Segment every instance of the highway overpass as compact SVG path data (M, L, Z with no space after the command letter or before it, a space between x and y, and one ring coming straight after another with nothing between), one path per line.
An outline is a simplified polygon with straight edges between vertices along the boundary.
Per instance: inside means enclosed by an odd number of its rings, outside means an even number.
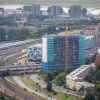
M40 64L34 64L32 65L22 65L8 66L0 66L0 75L5 74L10 75L8 74L12 75L13 72L13 74L16 73L20 73L18 74L24 73L31 72L42 69L40 68Z

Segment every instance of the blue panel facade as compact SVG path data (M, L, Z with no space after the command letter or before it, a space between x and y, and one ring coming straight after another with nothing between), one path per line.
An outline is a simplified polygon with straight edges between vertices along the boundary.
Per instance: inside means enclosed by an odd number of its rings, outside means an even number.
M43 70L47 70L47 63L46 62L42 62L41 65L41 69Z
M55 70L64 69L65 67L65 38L66 40L65 36L55 36L51 37L47 37L47 62L42 62L42 68L41 66L42 70Z
M60 69L64 69L65 67L65 38L66 40L65 36L58 36L54 37L54 54L56 54L55 58L54 59L54 69L56 70Z
M75 68L79 67L80 63L79 65L79 45L78 41L79 37L77 36L68 36L68 66L70 66L74 68Z
M83 36L74 35L70 35L69 37L68 35L68 66L70 66L74 68L75 69L81 65L84 65L85 63L85 37Z

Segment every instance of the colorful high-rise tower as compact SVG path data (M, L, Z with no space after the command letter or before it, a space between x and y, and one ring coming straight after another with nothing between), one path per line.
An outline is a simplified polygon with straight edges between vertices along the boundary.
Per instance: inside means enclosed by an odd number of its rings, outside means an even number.
M65 69L65 45L66 37L64 36L47 36L49 37L45 37L43 38L42 51L42 67L40 67L44 70L52 70Z
M68 35L66 39L66 36L51 36L45 37L43 38L42 51L42 67L40 67L44 70L53 70L64 69L69 66L73 67L75 69L80 66L85 64L85 54L86 50L85 43L85 36L75 35ZM66 42L67 39L67 44Z

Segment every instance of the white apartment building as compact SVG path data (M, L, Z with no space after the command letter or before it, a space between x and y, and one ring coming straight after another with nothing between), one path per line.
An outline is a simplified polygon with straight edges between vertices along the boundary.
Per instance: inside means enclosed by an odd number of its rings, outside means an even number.
M27 48L26 52L27 50L27 58L30 60L35 60L43 58L42 57L42 48L40 43L39 45L35 45L28 48Z
M96 45L95 41L95 37L92 35L88 36L87 35L85 39L86 43L86 51L94 49L96 47L95 43Z
M95 85L87 82L84 82L84 78L88 75L94 70L95 70L95 68L94 64L90 64L92 65L83 65L72 72L68 75L66 77L66 86L70 88L71 89L76 88L77 90L80 89L81 86L84 86L86 88L93 88L94 86Z

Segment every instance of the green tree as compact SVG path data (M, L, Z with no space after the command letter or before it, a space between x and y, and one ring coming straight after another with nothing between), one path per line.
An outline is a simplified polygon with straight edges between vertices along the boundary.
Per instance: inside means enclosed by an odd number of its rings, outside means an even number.
M97 95L97 100L100 100L100 91Z
M82 14L85 18L87 11L87 10L88 9L84 8L82 10Z
M97 93L100 92L100 85L99 85L96 87L96 91Z
M9 29L11 30L8 30L7 35L8 35L8 39L11 40L16 40L18 36L17 34L17 30L13 29Z
M52 84L49 82L48 82L46 88L48 92L49 90L49 93L52 89Z
M14 15L10 15L6 17L2 16L0 16L0 25L5 25L10 26L14 25Z
M86 81L90 83L92 83L93 82L92 75L87 75L85 78Z
M95 77L96 80L100 81L100 70L96 72Z
M50 15L51 11L51 7L48 7L47 11Z
M67 75L73 71L73 68L71 67L67 67L65 70L66 75Z
M91 58L87 57L85 59L86 64L90 64L90 59Z
M42 74L41 77L42 77L44 81L48 83L49 81L48 75L46 74Z
M1 28L0 29L0 41L5 41L6 33L5 29Z
M0 100L5 100L4 96L1 94L0 95Z
M80 91L84 91L85 89L84 85L83 87L82 85L79 90Z
M100 70L100 65L99 65L97 66L96 67L96 72Z
M50 81L54 80L53 79L53 77L51 73L47 73L49 80Z
M96 56L98 53L95 53L91 58L91 62L94 63Z
M92 94L91 93L87 93L84 98L83 100L95 100L95 96Z
M65 78L66 74L64 73L62 73L57 76L56 77L55 82L58 86L62 86L65 82Z
M55 32L56 30L56 26L55 25L51 25L47 27L47 33L51 33L51 34Z
M46 72L42 70L41 69L38 73L38 75L46 74Z
M25 28L22 28L19 32L19 38L20 40L24 40L28 38L30 34L29 30Z
M26 11L31 11L31 6L23 6L23 10Z
M76 87L72 87L74 88L71 90L76 91L77 90Z

